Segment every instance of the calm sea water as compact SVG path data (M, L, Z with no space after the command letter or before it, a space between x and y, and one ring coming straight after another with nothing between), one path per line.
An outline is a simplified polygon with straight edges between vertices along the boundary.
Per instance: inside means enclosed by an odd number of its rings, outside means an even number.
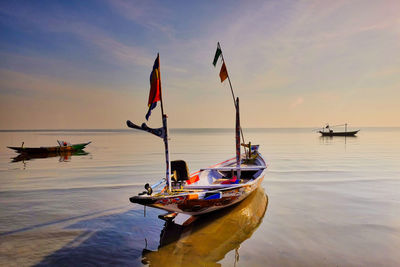
M246 139L260 145L260 151L269 163L269 169L261 188L242 203L219 214L208 215L185 228L168 225L156 217L164 211L147 208L145 215L143 207L129 203L129 198L142 190L144 183L157 181L164 175L164 154L162 141L148 134L127 130L21 131L0 131L0 266L58 265L67 266L99 265L150 266L302 266L400 266L400 128L364 128L355 138L334 137L323 138L309 129L244 129ZM170 134L171 159L186 159L191 172L234 156L233 129L171 129ZM5 146L19 146L23 140L26 147L56 145L56 139L77 143L93 141L86 149L87 155L42 158L12 162L16 154Z

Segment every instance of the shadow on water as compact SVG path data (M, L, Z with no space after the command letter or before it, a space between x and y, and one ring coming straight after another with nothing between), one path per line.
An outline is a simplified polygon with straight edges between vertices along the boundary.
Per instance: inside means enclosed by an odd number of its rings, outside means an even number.
M78 219L85 217L92 216L102 213L115 210L121 208L112 208L105 210L97 211L90 213L82 215L75 216L58 220L43 223L29 226L22 228L21 228L14 230L3 232L0 233L0 237L5 236L6 236L18 233L22 233L27 231L34 230L48 226L56 225L62 223Z
M157 217L161 212L153 209L147 212L147 217L143 217L143 210L131 210L124 212L115 214L111 214L80 221L68 226L63 230L74 232L79 231L79 234L73 238L70 242L64 244L62 248L53 252L49 255L43 258L36 266L113 266L117 265L130 266L137 266L141 265L141 256L143 248L146 246L146 239L150 240L157 240L163 224ZM157 245L155 241L149 246L156 247Z
M322 140L331 140L336 138L337 139L347 139L345 138L351 139L355 139L359 136L353 135L355 136L320 136L318 137Z
M35 153L22 153L15 157L13 157L11 162L18 162L22 161L23 162L35 159L39 159L55 157L59 157L59 161L62 162L66 162L70 161L72 156L82 156L87 155L90 153L83 151L85 150L79 150L81 151L70 152L72 151L59 152L55 152Z
M239 258L238 250L241 243L250 238L262 221L268 205L268 199L263 189L259 188L244 201L219 213L213 213L202 217L190 225L185 227L176 225L172 223L165 223L156 217L163 211L149 208L143 218L143 210L131 210L123 213L107 215L91 219L80 221L67 227L68 230L82 230L80 234L60 249L45 257L36 266L60 265L65 266L88 265L113 265L136 266L146 265L155 266L181 266L220 265L216 263L223 259L228 252L235 251L235 263Z
M357 135L341 136L325 136L321 135L323 136L319 136L320 141L324 143L331 143L335 139L340 140L344 140L346 144L346 141L347 139L352 140L353 138L353 140L357 139Z
M344 141L345 146L347 144L347 140L351 141L352 140L356 140L357 138L357 136L355 135L353 136L321 136L319 137L320 143L325 144L333 144L335 140L334 139L342 141Z

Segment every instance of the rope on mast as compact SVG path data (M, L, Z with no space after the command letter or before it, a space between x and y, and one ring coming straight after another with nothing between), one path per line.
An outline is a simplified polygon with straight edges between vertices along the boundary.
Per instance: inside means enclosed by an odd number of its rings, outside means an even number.
M227 72L227 75L231 91L234 104L236 110L238 109L237 105L236 100L233 89L229 74L229 72ZM219 49L221 50L221 57L224 64L225 62L223 54L222 49L219 42L217 44ZM240 127L240 131L242 138L242 142L245 143L244 137L241 125ZM244 147L245 151L246 151L246 146L245 149ZM249 148L250 150L252 149L250 148ZM245 154L247 154L246 152Z

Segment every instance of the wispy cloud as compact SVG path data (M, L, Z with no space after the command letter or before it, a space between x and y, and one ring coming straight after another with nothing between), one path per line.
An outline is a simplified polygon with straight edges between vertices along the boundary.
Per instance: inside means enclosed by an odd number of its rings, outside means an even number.
M111 0L107 0L107 2L111 8L112 8L127 19L132 21L145 27L150 30L154 30L163 33L171 39L173 39L175 32L174 28L170 25L165 23L166 19L172 16L172 12L167 8L154 1L143 1Z
M23 9L19 8L8 8L2 7L0 12L16 18L22 23L31 28L33 27L42 31L52 33L64 33L71 34L88 44L90 46L100 49L101 53L98 54L103 57L110 56L109 63L132 64L143 66L151 65L150 54L146 48L144 47L124 43L116 38L108 32L75 16L75 14L57 13L50 14L44 11L27 7Z
M84 23L80 22L78 23L72 23L63 29L67 31L78 36L83 40L89 44L99 48L104 52L113 56L114 59L121 63L130 64L134 64L142 66L147 66L151 65L151 57L149 53L146 48L129 44L125 44L113 38L105 32L98 28L91 25Z

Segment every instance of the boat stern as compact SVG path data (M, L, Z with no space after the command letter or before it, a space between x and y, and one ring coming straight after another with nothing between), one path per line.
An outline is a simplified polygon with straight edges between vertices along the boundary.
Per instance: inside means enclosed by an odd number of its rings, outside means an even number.
M149 206L155 204L157 200L157 198L153 197L146 197L142 196L138 195L140 196L134 196L129 199L130 201L130 202L138 204L143 205Z

